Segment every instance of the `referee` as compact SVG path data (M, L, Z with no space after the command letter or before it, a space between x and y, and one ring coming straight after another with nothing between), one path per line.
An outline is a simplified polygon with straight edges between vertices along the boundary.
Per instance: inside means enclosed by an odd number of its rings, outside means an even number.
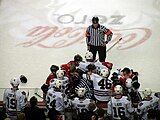
M107 45L110 40L111 40L113 33L108 29L104 26L99 24L99 18L97 17L93 17L92 20L92 25L89 26L86 31L86 38L87 48L91 53L92 51L93 56L93 60L95 61L97 52L98 50L99 57L99 61L101 62L105 62L106 56L106 43ZM106 41L105 39L105 35L107 36Z

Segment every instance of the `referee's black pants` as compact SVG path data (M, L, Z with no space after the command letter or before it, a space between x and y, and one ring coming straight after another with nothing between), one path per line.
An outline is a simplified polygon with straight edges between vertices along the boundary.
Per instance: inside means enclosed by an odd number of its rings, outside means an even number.
M100 62L105 62L106 56L106 46L96 46L90 45L90 50L88 51L92 52L93 56L93 60L97 59L96 58L97 51L98 51L99 59Z

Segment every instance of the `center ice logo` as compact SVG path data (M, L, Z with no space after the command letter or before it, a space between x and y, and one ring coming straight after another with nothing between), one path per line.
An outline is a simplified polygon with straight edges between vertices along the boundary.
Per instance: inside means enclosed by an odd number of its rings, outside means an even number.
M29 31L26 35L26 40L18 44L18 46L29 47L33 46L37 46L43 48L61 48L66 47L77 44L83 44L85 43L85 39L84 32L86 28L85 27L79 28L75 28L71 27L61 28L57 26L49 27L51 26L38 26L29 30ZM123 39L119 44L117 48L117 49L122 50L123 50L135 47L142 44L143 43L150 38L151 34L151 30L146 28L132 28L128 29L112 29L112 30L114 34L112 41L108 44L114 44L118 39L122 37Z
M92 17L92 15L86 15L80 14L78 13L82 10L78 8L69 13L60 14L61 12L60 10L64 11L66 3L58 3L58 1L52 0L52 2L48 5L46 6L50 8L50 11L48 12L47 19L52 25L48 26L49 25L39 25L28 29L25 34L22 41L17 44L17 46L27 47L36 46L42 48L62 48L80 44L85 44L85 35L84 35L86 28L89 24L91 24L90 20ZM150 29L146 27L136 27L135 23L133 24L128 24L124 22L127 18L127 22L130 17L129 16L121 15L116 15L114 14L107 17L107 16L99 14L96 15L100 18L100 23L102 24L106 24L113 27L109 27L113 32L114 34L112 40L109 44L114 44L118 39L122 37L123 39L117 46L118 51L119 50L123 50L133 48L138 46L142 44L146 41L151 37L152 33L151 29ZM77 17L77 16L81 16L82 17Z

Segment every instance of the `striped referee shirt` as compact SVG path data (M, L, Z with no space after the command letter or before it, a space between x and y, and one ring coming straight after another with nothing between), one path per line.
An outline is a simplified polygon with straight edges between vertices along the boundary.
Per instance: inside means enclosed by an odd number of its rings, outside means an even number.
M109 42L111 40L113 33L108 29L104 26L99 24L97 28L93 28L95 27L92 25L87 28L86 33L86 41L87 45L100 46L104 44L105 43ZM105 35L107 35L107 39L105 41Z
M89 84L88 82L90 82L86 79L82 78L79 83L76 87L75 89L78 90L80 88L84 88L88 91L87 92L85 96L87 98L92 99L93 93L93 89Z

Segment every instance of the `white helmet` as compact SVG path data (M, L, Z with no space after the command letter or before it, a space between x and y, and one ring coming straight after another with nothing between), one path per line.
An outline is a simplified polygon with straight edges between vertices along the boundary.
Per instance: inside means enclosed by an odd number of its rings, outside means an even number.
M102 77L108 77L110 73L111 72L107 69L101 69L100 74Z
M13 78L10 80L10 84L15 87L18 87L20 83L20 79L18 78Z
M122 94L123 93L123 89L121 85L116 85L114 88L115 93L118 94Z
M63 78L64 76L64 71L62 70L57 70L56 74L57 78Z
M56 79L55 82L55 86L56 88L60 88L61 87L63 83L62 84L62 80L60 80Z
M151 96L152 92L153 91L149 88L145 88L144 92L143 90L144 97Z
M127 88L131 88L132 86L132 79L130 78L128 78L125 83L125 84Z
M91 52L87 51L85 55L85 59L88 60L93 59L93 54Z
M79 97L83 97L85 95L86 91L86 89L84 88L79 88L77 92L77 93Z

